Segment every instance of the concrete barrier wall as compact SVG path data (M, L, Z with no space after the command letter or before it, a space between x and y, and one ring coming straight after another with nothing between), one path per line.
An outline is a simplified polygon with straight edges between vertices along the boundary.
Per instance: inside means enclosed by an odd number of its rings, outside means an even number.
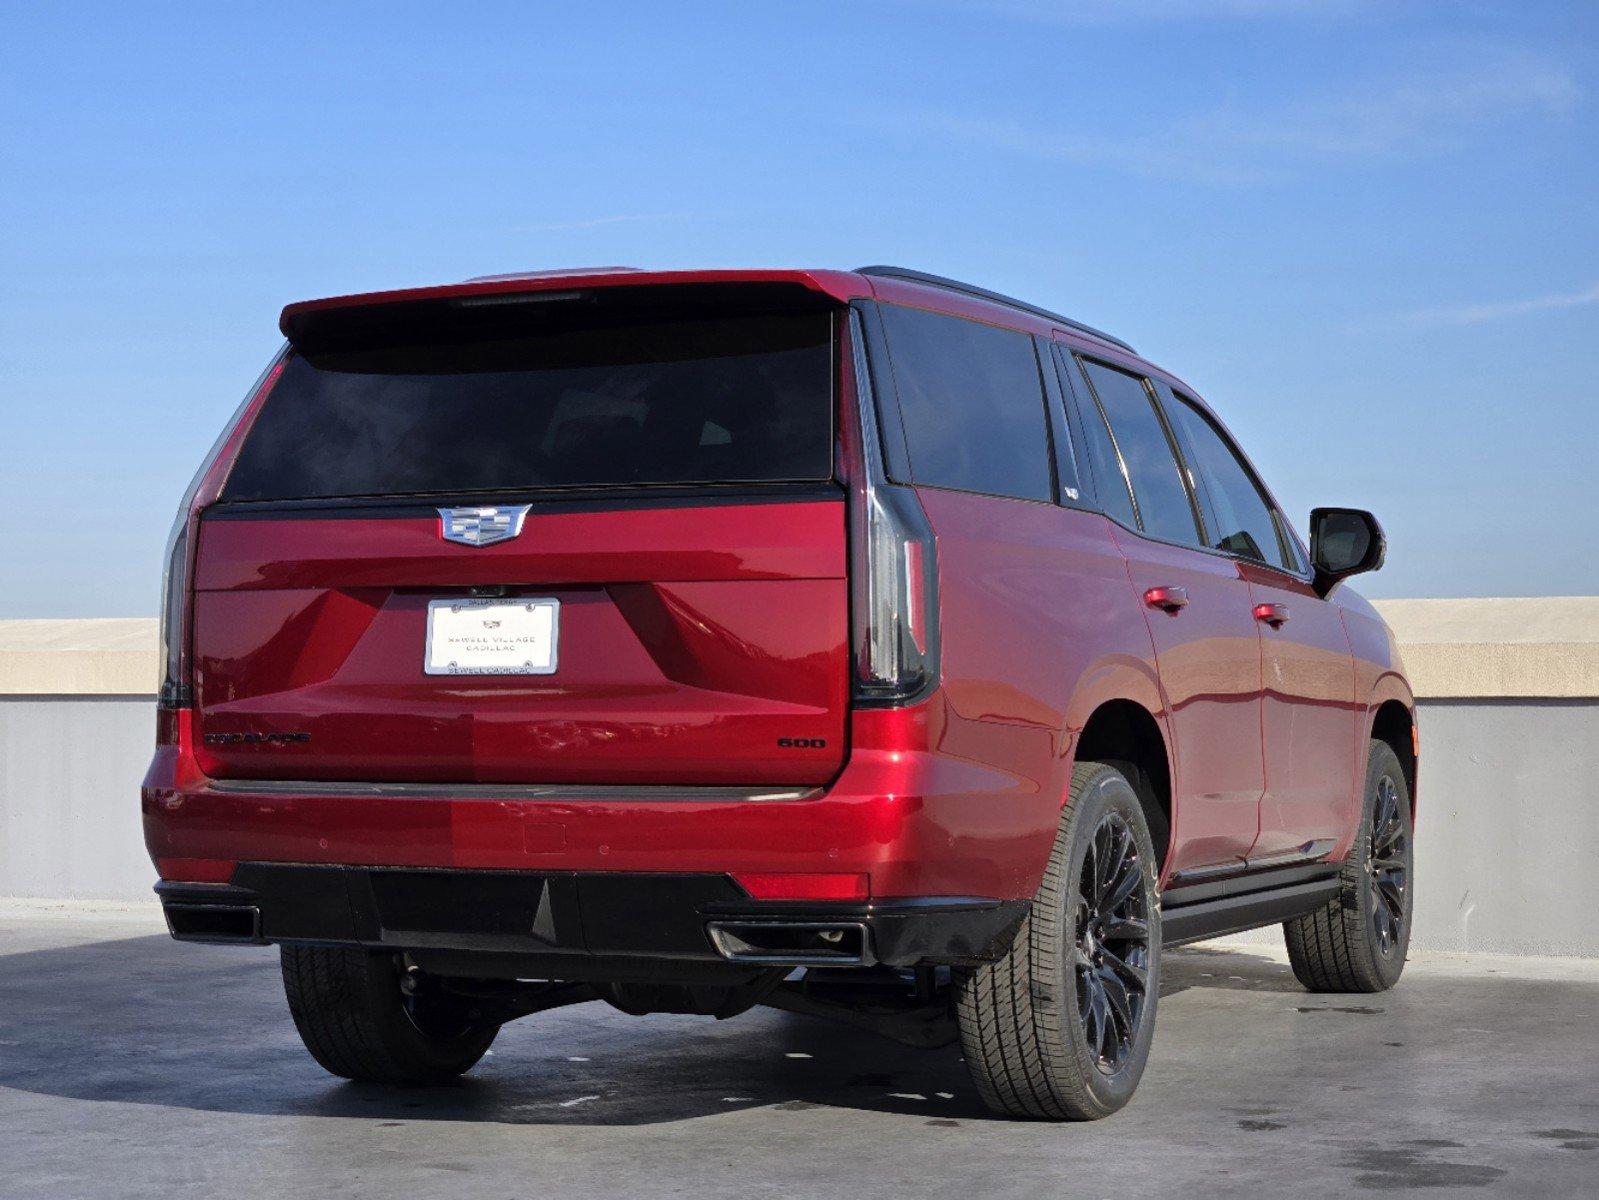
M1413 935L1420 945L1435 949L1599 956L1599 700L1519 701L1434 700L1421 702L1422 768L1417 806L1416 921Z
M1599 956L1599 659L1599 597L1501 601L1400 601L1379 605L1396 630L1419 698L1422 759L1417 835L1416 945L1434 949ZM154 737L153 697L141 691L155 675L153 622L0 622L0 896L149 902L154 875L143 848L136 795Z
M154 696L0 696L0 896L125 900L150 898L155 875L144 848L137 790L150 759L155 735Z

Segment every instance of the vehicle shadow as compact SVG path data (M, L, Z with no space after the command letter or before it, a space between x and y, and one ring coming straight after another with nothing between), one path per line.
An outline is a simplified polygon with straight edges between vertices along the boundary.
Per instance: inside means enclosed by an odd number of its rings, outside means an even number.
M1167 951L1163 960L1162 997L1196 987L1255 992L1305 993L1305 988L1296 979L1287 963L1276 961L1261 947L1234 944L1225 946L1200 944Z
M630 1017L597 1002L536 1015L505 1027L490 1056L462 1081L445 1087L396 1089L340 1082L322 1072L299 1045L282 996L275 950L183 945L162 936L142 936L0 955L0 1087L63 1097L233 1113L355 1117L384 1121L438 1120L587 1126L654 1124L773 1105L792 1111L817 1106L917 1115L939 1122L990 1120L967 1076L958 1045L930 1051L905 1047L847 1026L761 1008L729 1021L684 1016ZM1229 950L1171 954L1163 994L1208 986L1276 990L1283 967L1261 956Z

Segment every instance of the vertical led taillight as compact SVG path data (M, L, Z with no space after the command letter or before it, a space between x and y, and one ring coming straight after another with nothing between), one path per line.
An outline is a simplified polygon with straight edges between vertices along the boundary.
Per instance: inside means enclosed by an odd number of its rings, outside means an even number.
M890 482L885 469L876 397L874 393L860 312L850 310L850 373L854 386L846 391L845 419L849 420L850 558L854 691L858 703L902 703L922 698L937 684L939 664L936 540L914 489Z
M191 583L200 511L216 500L249 422L282 372L287 352L285 347L252 386L205 457L186 490L167 539L162 588L162 606L159 626L160 682L158 694L158 744L172 745L178 742L184 712L194 706L190 656L193 592Z

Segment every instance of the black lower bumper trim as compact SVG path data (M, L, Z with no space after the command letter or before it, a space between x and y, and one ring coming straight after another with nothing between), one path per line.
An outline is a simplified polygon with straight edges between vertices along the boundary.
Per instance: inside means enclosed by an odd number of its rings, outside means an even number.
M965 897L918 898L851 905L754 901L725 874L539 872L365 867L247 862L239 865L229 885L162 882L156 886L176 937L184 914L201 906L251 912L248 937L208 937L203 940L340 944L425 952L460 966L471 958L499 961L503 970L538 969L539 977L584 979L600 960L633 965L661 962L732 968L707 933L710 921L859 923L866 931L872 960L896 967L933 963L972 965L1003 955L1029 907L1027 902ZM246 929L243 920L219 923L225 929Z

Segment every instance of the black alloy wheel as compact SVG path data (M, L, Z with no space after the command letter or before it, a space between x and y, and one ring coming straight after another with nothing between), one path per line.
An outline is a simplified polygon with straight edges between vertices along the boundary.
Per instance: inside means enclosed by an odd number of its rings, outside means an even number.
M1145 903L1144 865L1131 829L1120 812L1108 811L1096 827L1079 875L1074 962L1082 1038L1101 1073L1112 1076L1123 1068L1134 1046L1147 1001L1150 948L1150 925Z
M1097 1120L1118 1111L1132 1099L1148 1062L1158 1015L1162 942L1157 880L1159 863L1145 804L1132 785L1129 765L1085 760L1077 762L1050 856L1028 912L1005 953L994 961L953 973L957 1020L967 1066L986 1106L1006 1116L1050 1120Z
M1398 982L1405 965L1416 903L1416 891L1410 777L1393 746L1380 740L1370 741L1362 813L1352 845L1339 871L1337 891L1322 907L1284 922L1285 940L1294 974L1309 990L1322 993L1381 992Z
M1400 810L1401 801L1398 786L1391 775L1385 774L1379 779L1372 816L1366 867L1372 893L1370 909L1374 935L1382 954L1390 954L1398 941L1408 902L1408 839L1406 825Z

